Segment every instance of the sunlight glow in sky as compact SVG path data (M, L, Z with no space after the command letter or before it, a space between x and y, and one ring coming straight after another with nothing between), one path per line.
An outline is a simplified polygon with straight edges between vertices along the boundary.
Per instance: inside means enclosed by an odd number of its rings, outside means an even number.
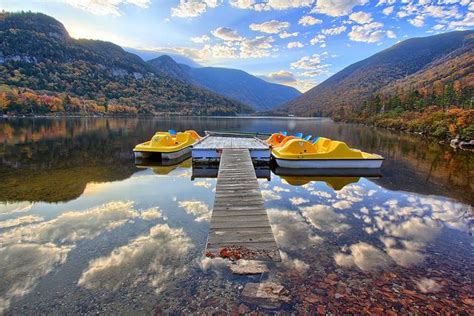
M474 2L466 0L282 0L23 0L1 0L0 9L11 11L27 10L48 14L62 22L73 37L105 40L127 47L184 55L205 66L217 66L241 69L270 81L293 86L304 92L347 66L407 38L423 36L455 30L474 28Z

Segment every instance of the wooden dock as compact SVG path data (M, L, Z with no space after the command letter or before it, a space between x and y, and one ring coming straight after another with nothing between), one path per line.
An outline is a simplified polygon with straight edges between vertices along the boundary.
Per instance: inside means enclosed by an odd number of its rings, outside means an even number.
M207 245L206 256L212 256L234 257L241 259L271 261L281 261L280 255L269 221L254 169L249 149L243 149L223 148L220 160L215 197Z
M260 139L255 137L232 137L208 135L195 144L193 145L192 152L193 162L198 163L219 162L223 149L246 149L250 154L251 159L255 162L262 162L269 163L271 154L269 145Z

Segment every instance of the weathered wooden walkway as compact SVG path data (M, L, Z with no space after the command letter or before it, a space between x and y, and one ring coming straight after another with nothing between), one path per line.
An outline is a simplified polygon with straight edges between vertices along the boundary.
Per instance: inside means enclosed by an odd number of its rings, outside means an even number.
M223 149L219 167L216 192L207 245L206 254L212 256L233 256L243 259L273 261L281 261L280 256L268 218L250 155L249 149Z
M223 150L228 149L246 149L250 154L253 161L258 162L264 162L268 164L271 154L269 145L263 141L255 137L228 137L208 135L195 144L193 146L192 151L193 163L205 162L206 163L210 161L219 161Z

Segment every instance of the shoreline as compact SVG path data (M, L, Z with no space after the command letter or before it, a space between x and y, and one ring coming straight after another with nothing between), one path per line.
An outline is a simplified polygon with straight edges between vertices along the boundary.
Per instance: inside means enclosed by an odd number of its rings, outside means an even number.
M474 140L466 141L461 140L458 138L443 138L421 132L414 132L404 128L398 128L387 126L367 123L356 120L338 118L326 117L284 116L271 116L265 115L261 116L255 115L235 115L231 116L213 115L189 115L169 114L161 115L157 114L153 115L147 114L129 115L125 114L115 115L78 114L45 115L7 115L1 115L0 119L27 119L44 118L48 119L63 118L123 118L152 119L160 117L165 117L174 118L178 117L187 118L193 118L197 117L201 118L228 119L261 119L265 118L270 119L299 120L330 120L337 123L354 124L370 127L380 128L393 131L406 133L410 135L422 137L424 139L438 142L439 144L448 145L454 149L458 149L471 152L474 152Z

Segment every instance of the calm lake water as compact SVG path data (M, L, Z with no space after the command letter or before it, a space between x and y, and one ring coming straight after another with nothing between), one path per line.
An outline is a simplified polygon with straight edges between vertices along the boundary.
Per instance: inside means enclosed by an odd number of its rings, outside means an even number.
M296 312L397 313L473 313L472 283L473 269L472 205L474 201L474 154L460 151L410 135L362 126L335 123L327 119L210 118L122 119L85 118L50 119L0 119L0 314L79 313L126 313L130 312L163 313L272 311L270 307L241 297L245 283L267 280L282 284L292 297L289 303L283 302L279 309ZM224 260L204 258L216 180L211 178L191 179L193 172L189 159L176 166L135 166L132 151L133 145L148 139L156 130L174 130L194 129L202 134L204 130L251 131L269 132L281 130L317 135L344 141L353 147L383 155L386 159L379 177L281 177L270 171L270 180L259 179L273 231L282 257L282 263L269 264L269 272L261 276L236 276L230 273Z

